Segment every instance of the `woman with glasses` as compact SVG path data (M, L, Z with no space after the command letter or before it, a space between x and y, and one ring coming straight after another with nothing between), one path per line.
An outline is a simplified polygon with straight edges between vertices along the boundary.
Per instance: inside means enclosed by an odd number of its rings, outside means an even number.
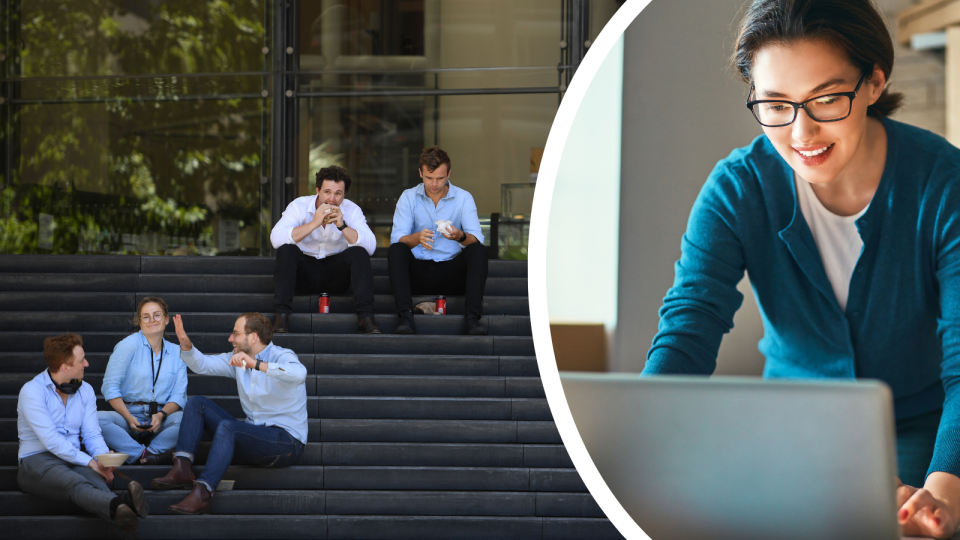
M133 323L140 326L140 331L124 339L116 345L107 365L102 386L102 394L114 411L99 411L98 418L104 439L109 448L129 455L128 464L172 464L171 452L177 441L182 408L187 400L187 368L180 358L180 346L164 339L164 330L169 322L168 307L162 299L155 297L146 297L139 303Z
M868 378L884 380L893 391L896 414L899 518L906 536L950 537L960 520L960 151L935 134L886 118L900 105L901 96L886 89L894 61L894 48L882 18L869 0L754 0L740 25L733 62L749 88L746 106L765 132L748 146L735 150L714 168L692 209L673 285L664 299L658 331L648 355L643 374L713 373L722 336L733 327L733 317L743 299L736 286L747 270L762 314L765 334L758 347L766 358L765 377Z

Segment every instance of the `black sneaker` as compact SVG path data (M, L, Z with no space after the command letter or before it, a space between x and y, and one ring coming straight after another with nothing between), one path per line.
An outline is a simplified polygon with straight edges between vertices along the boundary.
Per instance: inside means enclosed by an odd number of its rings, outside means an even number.
M476 335L483 336L488 334L488 330L479 321L479 315L473 312L468 312L464 318L464 334L469 335Z
M412 311L408 310L399 313L400 322L395 331L396 334L416 334L416 327Z

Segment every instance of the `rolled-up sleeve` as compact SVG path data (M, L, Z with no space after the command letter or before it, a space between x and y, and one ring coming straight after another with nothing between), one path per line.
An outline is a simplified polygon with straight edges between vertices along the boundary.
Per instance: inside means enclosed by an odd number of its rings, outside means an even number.
M134 339L124 339L115 346L113 352L110 357L105 371L101 389L104 399L108 401L122 396L121 385L126 374L131 361L136 354L139 345Z
M271 242L274 248L277 249L284 245L297 243L292 239L292 232L294 228L302 224L301 221L303 217L301 214L301 210L297 205L297 200L293 200L283 212L282 216L274 226L270 236Z
M413 190L407 190L401 196L397 204L393 220L393 225L390 242L393 244L399 242L400 238L413 233L414 223L413 194Z
M461 230L476 237L478 241L482 244L484 240L478 216L476 204L472 195L462 189L461 192L466 198L461 211Z
M363 247L371 257L374 253L376 248L376 237L368 225L361 209L357 205L353 204L344 215L344 219L349 227L353 228L358 234L357 243L347 244L352 247L357 246Z
M306 367L301 363L296 355L292 353L284 354L274 360L274 362L268 364L266 372L267 376L273 377L288 383L299 384L304 383L307 373Z

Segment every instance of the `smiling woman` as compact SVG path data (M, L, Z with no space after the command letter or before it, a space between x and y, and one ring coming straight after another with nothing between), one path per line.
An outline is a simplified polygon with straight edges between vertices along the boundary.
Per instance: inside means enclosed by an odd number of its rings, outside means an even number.
M756 0L742 21L733 54L737 69L750 87L747 106L765 133L718 163L701 191L690 216L674 283L663 302L659 331L648 354L644 374L713 373L722 336L730 330L744 296L735 288L747 270L763 316L765 335L760 343L767 377L870 378L883 380L891 387L895 400L898 473L903 482L898 492L899 516L905 534L949 537L960 522L960 256L960 151L938 136L886 118L900 104L900 96L885 89L893 67L893 46L883 20L870 0Z

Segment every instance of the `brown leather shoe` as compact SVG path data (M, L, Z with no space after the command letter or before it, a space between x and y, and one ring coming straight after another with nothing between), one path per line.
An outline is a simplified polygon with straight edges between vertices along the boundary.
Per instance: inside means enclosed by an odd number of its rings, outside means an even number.
M359 333L364 334L380 334L381 330L379 328L375 323L373 317L364 317L359 320Z
M290 314L288 313L277 312L275 320L273 324L273 333L289 333L289 318Z
M117 524L121 526L124 540L137 540L138 536L138 518L134 510L125 504L121 504L117 507L115 519Z
M210 495L203 483L195 483L193 489L187 497L178 504L170 506L167 510L173 513L185 515L193 515L209 513L210 509Z
M166 476L152 480L151 485L154 489L160 490L190 488L195 484L195 477L191 469L191 462L186 458L175 457L173 466Z

